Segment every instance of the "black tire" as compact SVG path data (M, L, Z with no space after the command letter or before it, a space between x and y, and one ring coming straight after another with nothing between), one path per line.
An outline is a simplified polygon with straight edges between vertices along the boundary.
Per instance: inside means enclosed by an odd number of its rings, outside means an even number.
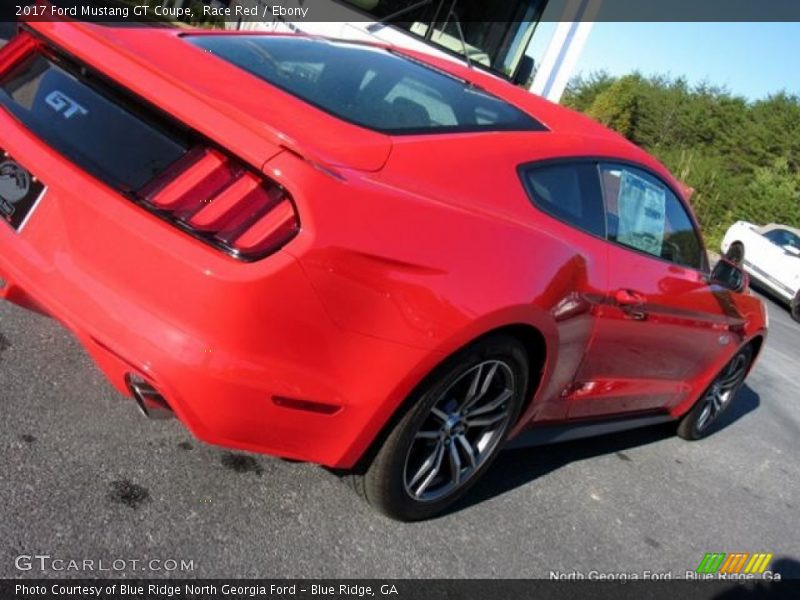
M705 438L715 431L720 417L733 402L747 375L754 356L752 345L747 345L738 352L726 365L700 397L690 411L680 419L677 431L678 436L686 440L693 441Z
M742 265L744 261L745 251L744 247L742 243L737 241L731 244L726 253L725 256L729 261L737 265Z
M792 318L796 321L800 323L800 291L798 291L793 300L791 304L790 310Z
M392 518L403 521L413 521L431 518L461 498L488 468L501 450L509 430L518 418L528 385L529 364L525 349L515 338L505 335L492 335L481 340L453 356L434 372L410 398L407 411L390 432L364 473L351 476L355 488L375 509ZM486 433L481 434L481 425L470 424L498 418L502 411L503 416L496 426L485 426ZM476 389L482 389L488 379L487 390L483 395L475 394L471 403L469 394L475 381L480 382ZM504 396L509 397L487 413L475 416ZM421 470L430 459L434 461L426 473ZM440 496L435 496L436 484L441 488ZM465 450L461 437L473 452ZM459 400L462 389L465 393L463 401ZM478 450L485 439L485 450ZM433 478L421 491L429 476Z

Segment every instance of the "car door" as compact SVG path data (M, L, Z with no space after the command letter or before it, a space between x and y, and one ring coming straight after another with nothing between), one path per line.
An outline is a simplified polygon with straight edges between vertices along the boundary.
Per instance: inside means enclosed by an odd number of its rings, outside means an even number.
M533 416L538 420L561 420L567 416L568 404L567 396L593 336L597 310L607 294L608 246L606 239L605 214L596 166L591 162L561 159L520 166L519 172L530 201L544 214L541 222L547 229L559 233L568 249L568 259L561 263L536 303L549 303L559 342L558 354L547 387L540 392L540 401L536 403ZM543 260L541 249L532 248L532 255L538 260Z
M726 351L733 338L725 331L744 322L722 291L709 285L706 254L692 218L677 194L655 175L641 168L625 164L599 163L597 167L605 202L609 249L608 297L598 312L594 338L581 367L569 408L569 418L585 418L666 409L685 399L689 391L688 383L702 373L709 363Z
M800 247L800 242L792 232L781 228L775 228L763 234L763 241L759 256L761 261L755 265L757 277L759 276L758 270L762 270L766 277L762 276L758 279L768 279L764 282L774 288L777 292L789 298L793 298L796 288L795 279L800 263L800 258L785 248L785 246ZM745 259L749 258L746 251Z

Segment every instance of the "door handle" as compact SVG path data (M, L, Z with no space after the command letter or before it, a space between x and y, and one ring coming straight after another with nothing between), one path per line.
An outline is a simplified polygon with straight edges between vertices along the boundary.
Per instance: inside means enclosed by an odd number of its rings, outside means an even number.
M645 304L646 300L645 295L635 291L626 289L620 289L615 292L614 297L615 301L621 306L626 307L636 307Z
M642 321L647 320L647 314L642 308L646 302L646 297L642 294L633 290L621 289L614 292L614 299L627 318L637 321Z

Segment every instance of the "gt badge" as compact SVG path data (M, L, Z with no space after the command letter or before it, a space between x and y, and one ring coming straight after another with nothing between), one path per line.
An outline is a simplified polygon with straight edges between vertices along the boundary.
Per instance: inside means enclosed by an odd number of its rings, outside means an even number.
M52 92L45 98L45 102L56 112L62 115L64 119L70 120L75 115L81 116L87 115L89 111L84 107L68 96L60 91L57 90Z

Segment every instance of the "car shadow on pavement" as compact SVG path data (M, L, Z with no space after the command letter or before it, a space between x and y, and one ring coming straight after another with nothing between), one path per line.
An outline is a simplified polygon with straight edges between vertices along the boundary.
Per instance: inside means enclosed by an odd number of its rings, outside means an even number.
M443 514L452 514L517 488L570 463L602 455L615 454L622 461L632 461L623 451L663 440L675 436L676 423L667 423L659 425L574 441L529 448L508 450L502 453L487 472L466 496ZM760 396L745 383L734 401L714 426L710 436L716 435L749 413L757 409L760 404Z

